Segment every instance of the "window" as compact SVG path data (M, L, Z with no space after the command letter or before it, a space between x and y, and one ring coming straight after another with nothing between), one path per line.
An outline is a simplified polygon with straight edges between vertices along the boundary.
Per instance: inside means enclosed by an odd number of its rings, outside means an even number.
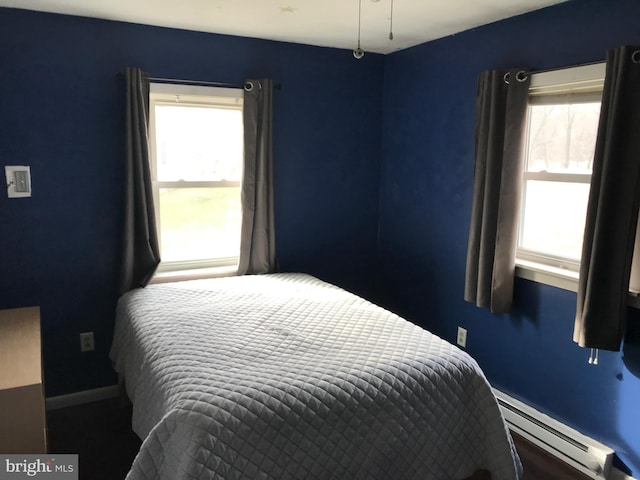
M522 200L517 255L520 276L529 276L522 271L537 272L532 279L574 290L582 249L582 244L604 77L604 64L599 64L536 74L532 76L529 99ZM540 273L556 278L540 278ZM565 277L557 283L557 277ZM570 286L565 283L569 278Z
M152 83L150 97L150 145L151 171L162 261L158 268L158 274L224 267L231 270L237 266L240 246L241 210L240 189L243 160L243 147L242 90L235 89Z

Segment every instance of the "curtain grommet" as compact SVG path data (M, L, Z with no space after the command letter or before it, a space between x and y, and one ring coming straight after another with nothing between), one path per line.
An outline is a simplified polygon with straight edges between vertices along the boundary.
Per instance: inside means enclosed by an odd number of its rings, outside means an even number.
M522 70L518 72L515 77L518 82L523 82L527 80L528 76L526 71Z
M635 62L636 64L640 63L640 50L636 50L632 53L631 58L634 64Z
M509 85L510 72L508 72L504 74L503 79L505 84Z
M244 90L248 92L251 92L253 89L253 84L250 82L245 82L244 85Z

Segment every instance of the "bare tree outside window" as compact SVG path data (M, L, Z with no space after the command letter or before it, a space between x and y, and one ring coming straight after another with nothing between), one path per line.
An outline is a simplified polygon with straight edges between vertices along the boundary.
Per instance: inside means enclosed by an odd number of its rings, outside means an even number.
M580 260L589 189L589 181L592 168L600 106L599 102L582 103L554 103L529 105L529 134L526 152L526 165L524 177L524 190L519 243L520 248L539 254L568 259L575 262Z
M563 173L591 173L595 144L595 138L600 108L599 102L591 103L539 105L530 106L530 130L531 134L528 150L527 172L544 171Z

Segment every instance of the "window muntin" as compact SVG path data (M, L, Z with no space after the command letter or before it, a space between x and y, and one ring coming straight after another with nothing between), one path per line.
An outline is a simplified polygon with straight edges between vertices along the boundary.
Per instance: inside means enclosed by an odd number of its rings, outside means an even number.
M237 265L239 255L241 218L240 187L242 172L243 148L242 95L240 90L161 84L152 84L150 111L151 167L162 262L158 269L158 273Z
M533 77L529 101L522 203L517 253L517 259L564 270L578 272L582 248L582 243L599 115L603 76L597 65L539 75L543 79ZM585 77L579 72L586 72Z

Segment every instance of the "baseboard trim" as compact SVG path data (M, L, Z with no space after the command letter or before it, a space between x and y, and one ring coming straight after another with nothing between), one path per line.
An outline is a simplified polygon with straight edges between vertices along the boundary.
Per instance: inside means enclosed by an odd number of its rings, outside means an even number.
M63 395L50 397L46 398L46 410L52 410L74 406L112 398L119 396L119 385L113 385L94 389L81 391Z

